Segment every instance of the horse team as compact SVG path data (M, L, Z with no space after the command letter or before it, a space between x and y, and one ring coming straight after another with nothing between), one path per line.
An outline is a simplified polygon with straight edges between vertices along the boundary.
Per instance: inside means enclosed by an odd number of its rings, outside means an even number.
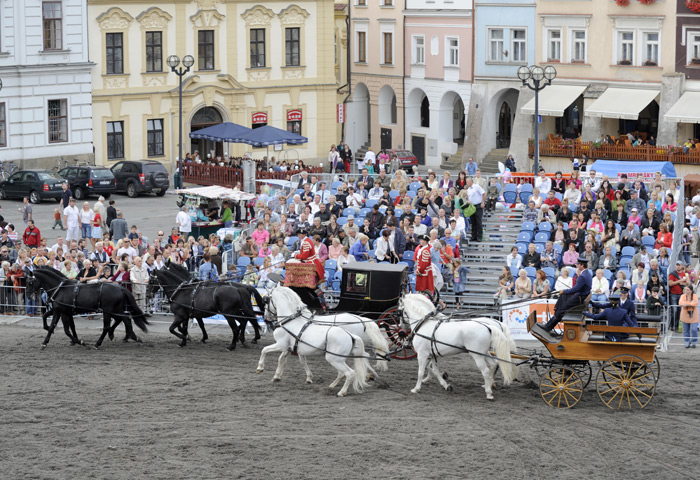
M254 287L233 282L216 283L193 281L185 268L172 264L151 274L147 290L149 299L160 289L169 301L174 318L169 331L178 338L183 348L187 343L189 318L196 319L202 331L202 343L209 339L202 319L222 313L232 331L232 340L227 349L234 350L238 341L245 345L244 329L249 321L255 331L254 344L261 337L252 298L263 312L266 323L275 327L273 334L275 343L263 348L256 372L264 372L266 354L280 352L273 381L280 381L290 352L297 354L306 373L306 383L312 383L312 374L307 361L307 356L325 356L327 362L337 370L337 378L329 385L330 390L346 379L337 395L345 397L351 384L356 393L361 393L368 386L367 379L388 369L387 359L390 349L386 333L373 320L349 313L314 315L294 291L286 287L276 286L265 300ZM510 358L515 345L507 326L490 318L478 318L465 321L453 321L437 311L432 303L421 294L406 294L399 300L404 326L412 331L412 344L418 358L418 380L412 393L418 393L431 372L445 390L451 389L437 363L437 358L462 353L470 353L482 375L487 399L492 400L495 371L500 367L504 385L510 384L517 376L517 368ZM115 328L123 321L126 331L125 340L140 341L134 332L131 319L143 332L147 331L148 320L131 293L120 285L111 283L79 284L51 268L37 268L27 280L27 287L32 294L44 291L47 309L43 317L44 327L48 332L41 348L46 347L59 320L63 322L64 329L72 344L84 345L75 332L73 315L101 311L103 315L103 330L94 347L99 348L106 336L113 340ZM373 368L364 345L371 345L377 360ZM50 325L46 320L52 315Z

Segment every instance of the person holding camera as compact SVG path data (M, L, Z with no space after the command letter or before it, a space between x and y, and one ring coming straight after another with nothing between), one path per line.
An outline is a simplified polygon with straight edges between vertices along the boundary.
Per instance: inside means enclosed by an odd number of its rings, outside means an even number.
M698 333L698 323L699 319L698 312L698 298L689 284L683 287L683 293L680 298L678 303L681 310L680 315L680 320L683 326L683 331L685 348L696 348Z

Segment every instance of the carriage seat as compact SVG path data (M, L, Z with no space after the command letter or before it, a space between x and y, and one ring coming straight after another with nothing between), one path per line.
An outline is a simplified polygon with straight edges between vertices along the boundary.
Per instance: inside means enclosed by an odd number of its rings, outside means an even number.
M656 344L657 342L656 338L644 337L639 338L635 335L631 335L631 336L625 339L614 342L602 334L590 334L587 340L590 341L601 341L615 343L628 343L651 344Z
M663 317L660 315L641 314L637 314L636 316L638 321L638 323L659 323L663 322Z

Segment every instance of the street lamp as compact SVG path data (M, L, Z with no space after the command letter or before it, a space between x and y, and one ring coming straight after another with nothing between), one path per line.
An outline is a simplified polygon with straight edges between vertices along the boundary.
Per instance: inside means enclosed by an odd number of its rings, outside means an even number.
M544 68L538 65L533 65L529 67L521 66L518 70L517 75L523 84L535 92L535 140L534 163L534 174L538 176L539 166L539 99L538 95L540 90L543 90L546 86L551 85L552 80L556 78L557 72L555 68L551 65Z
M180 58L176 55L170 55L167 59L167 63L171 69L179 78L179 154L177 167L179 174L177 178L174 177L175 188L181 188L182 184L182 172L181 163L183 156L182 152L183 148L183 144L182 135L183 131L182 106L182 88L183 78L193 65L195 61L194 57L190 55L184 56L182 60L182 67L178 68L180 64Z

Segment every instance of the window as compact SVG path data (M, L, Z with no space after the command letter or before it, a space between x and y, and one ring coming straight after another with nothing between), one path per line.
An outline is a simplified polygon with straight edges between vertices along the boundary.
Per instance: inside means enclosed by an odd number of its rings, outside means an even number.
M123 74L123 33L106 33L106 74Z
M618 64L627 65L633 64L634 60L634 32L619 32L619 51Z
M446 38L446 66L459 66L459 40L456 38Z
M0 103L0 147L7 147L6 132L6 122L5 103Z
M526 34L525 30L517 29L519 30L512 30L512 62L527 63L527 53Z
M49 143L53 143L68 142L67 99L61 99L59 100L48 100L48 107L49 133Z
M366 0L356 0L356 6L367 6Z
M148 155L149 157L158 156L164 156L164 144L163 123L162 119L147 120L147 141Z
M561 30L548 30L548 51L547 55L548 61L561 61Z
M266 67L265 58L265 29L250 29L250 36L251 68L262 67Z
M146 72L162 72L162 32L146 32Z
M366 32L357 32L357 62L366 63Z
M493 62L502 62L504 59L503 52L504 54L504 33L503 29L490 29L489 32L489 60Z
M120 159L124 158L124 145L123 122L119 121L114 122L107 122L107 153L108 159ZM150 144L149 149L150 151Z
M696 63L692 60L700 59L700 34L691 34L689 43L690 53L691 54L689 63Z
M586 62L586 32L582 30L576 30L572 31L573 45L571 59L572 62Z
M390 31L382 33L383 49L383 65L389 65L393 64L393 35Z
M286 28L285 31L286 66L300 66L300 28L296 27L294 28Z
M381 6L393 6L393 0L382 0Z
M650 66L657 66L659 63L659 48L660 44L659 39L659 32L654 32L652 33L645 33L644 37L645 61L645 65Z
M198 33L198 66L199 70L214 70L215 66L214 57L214 30L200 30Z
M43 40L43 48L46 50L60 50L63 48L62 41L62 21L61 2L56 1L42 3Z
M423 65L425 62L425 38L422 36L413 36L413 64Z

